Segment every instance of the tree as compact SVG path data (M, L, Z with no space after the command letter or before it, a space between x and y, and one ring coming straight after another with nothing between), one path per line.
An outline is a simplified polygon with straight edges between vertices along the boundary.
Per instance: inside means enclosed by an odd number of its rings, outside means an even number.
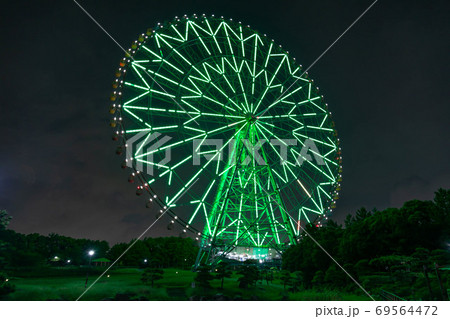
M283 268L292 272L299 270L303 271L303 285L308 288L311 286L311 283L316 271L319 270L326 271L332 262L332 260L323 251L311 238L314 238L329 253L336 258L339 258L340 251L339 243L345 231L341 226L334 222L330 221L323 227L319 228L308 225L305 233L298 244L290 246L283 254Z
M355 218L354 218L356 222L363 220L373 215L372 214L369 210L368 212L365 207L363 207L356 211Z
M433 292L430 284L430 280L428 275L429 269L431 263L429 250L424 248L416 248L415 252L413 253L411 257L413 258L413 263L418 267L419 271L422 270L424 275L429 292L430 301L431 300L433 300Z
M6 273L0 272L0 297L11 293L15 291L15 286L10 282ZM6 252L10 250L10 244L1 240L0 241L0 270L4 268L8 265L8 260L2 256L6 256ZM12 217L7 214L6 210L0 210L0 234L7 232L6 229ZM0 238L4 238L1 235Z
M9 223L12 218L13 217L9 216L6 210L0 210L0 230L5 230L7 227Z
M292 291L296 292L300 290L300 288L303 284L304 276L302 271L297 271L292 274L294 275L291 281Z
M287 270L282 270L280 274L280 279L283 284L284 289L286 289L286 286L291 284L292 276L291 278L291 273Z
M0 241L0 269L3 269L8 264L7 259L3 256L6 256L6 252L8 247L8 243L1 240ZM6 210L0 210L0 232L1 232L5 231L8 224L11 219L11 217L7 214ZM0 236L1 239L4 236Z
M262 269L261 274L262 281L263 280L265 280L267 285L268 285L270 284L268 283L273 281L273 269L268 266L266 266Z
M127 249L128 245L129 244L123 243L117 243L109 249L105 257L111 260L117 260L123 252ZM120 261L120 264L122 264L122 261Z
M223 289L224 282L224 278L228 278L231 277L232 273L232 272L229 267L229 264L225 262L220 262L216 268L216 277L221 280L221 289Z
M146 268L143 273L141 277L141 281L146 285L148 285L150 282L152 289L154 286L154 282L159 280L163 278L164 270L159 268Z
M444 222L449 221L450 217L450 190L445 190L441 188L435 193L435 195L434 202L437 210L435 216L438 222ZM448 222L445 226L449 227Z
M194 263L199 248L191 238L167 237L161 237L159 238L146 238L137 242L133 246L123 257L121 260L121 264L128 266L137 266L141 265L145 259L154 259L159 261L161 267L166 268L172 267L177 268L187 268ZM119 243L113 246L107 253L107 258L114 260L118 258L134 241L129 242L131 243Z
M355 264L355 268L354 266L357 276L359 277L370 274L372 270L368 259L361 259Z
M32 251L24 250L13 250L11 256L10 261L10 265L16 267L36 267L42 265L46 262L44 258L39 254Z
M432 262L441 266L446 265L449 263L450 263L450 254L448 251L441 249L436 249L430 252L430 258Z
M260 278L260 272L258 268L256 267L255 262L254 260L246 260L238 272L238 273L241 277L238 278L239 284L239 288L243 288L245 289L256 284L256 283Z
M450 243L450 190L445 190L441 188L435 193L434 204L435 202L435 210L433 218L434 222L439 225L440 233L440 242Z
M346 287L349 282L350 278L348 276L343 270L339 268L334 264L332 264L327 270L324 275L324 283L328 286L342 289L342 288ZM346 264L343 268L350 272L351 272L350 267L351 269L351 265Z
M411 297L428 298L427 290L432 300L432 288L437 296L437 287L433 286L435 271L441 290L441 294L445 300L445 285L448 280L445 272L440 274L438 265L448 265L444 252L450 243L450 190L439 189L435 194L434 201L412 200L405 202L401 208L387 208L382 211L361 209L354 214L346 216L344 228L333 222L326 223L323 227L305 226L305 230L296 245L292 245L283 252L282 268L293 272L299 270L303 271L303 286L308 289L314 285L320 287L325 283L330 286L350 288L353 284L343 271L333 264L331 259L323 252L311 238L313 238L348 271L360 281L366 282L374 288L382 286L388 289L393 289L398 294L407 298L408 292ZM418 276L417 271L423 274Z
M2 273L0 273L0 296L5 295L6 295L15 291L15 286L9 282L9 280L6 274Z
M195 282L197 286L203 288L204 290L211 288L210 281L214 279L210 272L211 270L210 266L206 265L202 265L198 267L197 274L194 279Z
M146 259L149 254L148 248L143 241L139 240L138 240L127 253L123 256L122 260L125 265L134 266L140 266L142 263L144 259ZM130 245L135 241L133 240L128 244Z
M312 281L313 285L319 288L323 287L324 279L325 276L323 271L321 270L320 270L315 273L315 274Z
M391 255L386 256L382 256L377 258L372 259L369 263L369 265L380 271L388 271L391 273L397 271L408 271L410 267L411 257L407 256Z
M450 259L449 252L441 249L437 249L432 251L431 250L430 257L431 261L434 263L435 273L436 271L436 276L438 280L441 293L442 300L448 300L448 295L446 290L443 285L442 280L439 269L439 265L446 265L449 261Z

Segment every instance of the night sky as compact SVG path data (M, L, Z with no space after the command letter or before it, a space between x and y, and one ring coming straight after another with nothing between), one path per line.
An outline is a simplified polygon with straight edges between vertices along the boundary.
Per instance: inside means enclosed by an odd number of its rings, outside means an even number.
M155 212L145 208L144 199L135 197L135 186L127 183L128 173L120 168L122 158L115 155L115 144L111 139L108 108L114 72L124 52L70 0L15 2L2 5L1 30L1 63L0 128L3 138L0 160L0 209L6 209L13 218L10 228L19 232L47 234L51 232L74 237L106 240L113 243L134 239L155 220ZM430 199L439 187L450 188L449 102L449 1L386 1L380 0L309 72L329 105L341 140L344 170L341 197L332 218L338 221L362 206L380 209L400 206L404 201L412 199ZM176 16L207 13L240 21L273 38L306 68L369 6L372 1L190 1L86 1L79 1L116 40L126 48L146 29ZM149 236L178 235L178 231L168 232L166 219L161 221L149 232Z

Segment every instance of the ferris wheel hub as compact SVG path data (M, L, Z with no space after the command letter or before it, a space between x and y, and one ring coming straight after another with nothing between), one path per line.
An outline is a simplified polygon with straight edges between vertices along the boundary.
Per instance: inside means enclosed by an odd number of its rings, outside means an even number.
M253 123L257 120L257 116L251 113L250 113L246 115L246 118L247 122Z

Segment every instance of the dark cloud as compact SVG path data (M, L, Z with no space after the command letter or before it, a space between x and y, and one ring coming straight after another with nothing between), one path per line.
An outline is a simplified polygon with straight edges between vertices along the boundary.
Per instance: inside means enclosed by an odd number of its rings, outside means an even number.
M414 175L402 180L394 185L391 195L390 204L397 207L401 206L405 201L412 199L429 199L429 191L430 183L427 181L419 177Z
M440 176L430 181L425 180L417 175L414 175L397 182L394 186L391 192L390 197L390 205L396 207L400 207L406 201L414 199L424 200L428 200L433 198L434 194L438 188L450 188L450 183L449 176Z
M128 214L124 216L121 220L122 222L134 224L141 224L145 221L148 220L148 214L136 213L131 213L133 214Z

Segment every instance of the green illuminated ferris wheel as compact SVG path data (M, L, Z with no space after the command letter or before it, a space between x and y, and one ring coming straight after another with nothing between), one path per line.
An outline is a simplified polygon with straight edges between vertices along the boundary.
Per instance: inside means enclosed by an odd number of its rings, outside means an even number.
M148 195L147 207L157 210L157 219L164 214L170 216L169 229L180 228L181 234L189 235L199 241L202 248L197 263L210 263L218 257L241 259L250 258L270 259L278 257L285 247L295 243L302 235L302 229L312 222L318 227L335 206L340 186L342 167L339 143L330 113L314 83L289 54L265 35L239 23L220 18L193 15L174 19L142 34L121 61L116 76L110 111L113 115L114 139L121 142L116 153L125 155L123 166L133 169L128 181L137 183L137 195Z

